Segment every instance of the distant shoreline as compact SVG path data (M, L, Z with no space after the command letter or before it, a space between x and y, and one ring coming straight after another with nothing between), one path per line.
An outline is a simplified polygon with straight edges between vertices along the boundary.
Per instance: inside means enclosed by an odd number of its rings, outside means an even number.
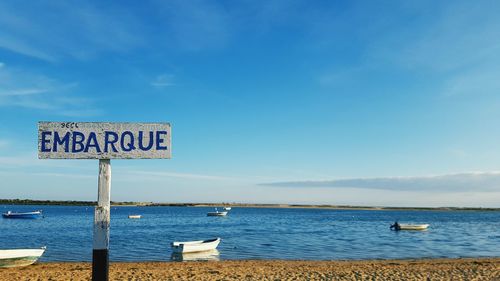
M390 207L368 206L334 205L325 205L279 204L266 204L234 203L165 203L143 202L135 202L129 201L119 202L111 201L111 206L137 206L154 207L159 206L182 207L235 207L258 208L291 208L314 209L354 210L372 210L395 211L401 210L424 211L500 211L500 208L463 207ZM60 200L43 200L21 199L0 199L0 205L42 205L65 206L96 206L96 201L82 201Z

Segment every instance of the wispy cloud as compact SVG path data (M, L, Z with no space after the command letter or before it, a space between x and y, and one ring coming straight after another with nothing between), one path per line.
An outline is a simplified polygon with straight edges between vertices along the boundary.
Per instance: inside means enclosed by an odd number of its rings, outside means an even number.
M47 3L32 3L28 6L21 6L14 2L0 2L0 47L15 53L50 62L57 62L67 58L82 60L88 60L104 53L124 54L137 49L158 46L186 51L197 51L225 47L230 36L232 28L241 16L241 11L234 11L230 16L227 5L215 2L197 1L150 1L141 3L141 9L135 9L130 5L122 5L112 2L95 4L91 2L81 3L77 1L55 1Z
M133 14L120 5L104 6L97 7L89 3L78 3L71 1L56 1L48 3L34 3L21 9L16 2L0 2L0 47L16 53L51 62L57 61L65 57L70 57L78 59L86 59L100 52L109 51L122 52L143 44L140 29L142 25ZM113 10L112 14L109 10Z
M67 83L61 82L41 74L37 74L20 68L11 68L4 65L0 70L0 107L19 107L47 111L64 116L95 116L101 113L100 109L96 107L92 99L77 96L74 91L78 89L78 83L73 82Z
M461 4L451 5L443 12L443 16L433 25L419 35L416 44L407 46L406 59L417 64L421 64L426 65L438 70L453 70L467 68L482 62L487 62L492 58L499 59L498 52L500 48L500 22L494 9L488 10L464 0Z
M500 89L500 82L498 79L500 72L497 68L495 64L478 68L474 68L462 72L447 79L444 85L443 94L445 96L450 97L462 95L470 95L475 96L479 95L483 96L488 95L496 95ZM500 60L498 60L499 64Z
M101 109L81 109L63 110L65 109L57 111L59 112L57 113L62 116L73 117L93 117L98 116L103 114L103 110Z
M429 3L425 1L410 3L392 2L386 9L373 12L367 6L376 4L364 3L364 8L358 7L339 15L340 19L329 15L327 11L320 13L319 20L313 22L311 31L317 30L311 44L327 41L326 48L333 48L339 45L347 44L350 48L353 41L358 43L352 51L357 54L357 59L343 64L333 61L331 68L316 76L317 82L322 85L335 86L348 83L356 84L360 79L379 73L381 68L389 71L408 72L417 80L421 77L427 77L428 85L417 85L420 89L433 83L441 84L437 89L427 92L433 95L442 95L450 97L463 94L480 95L497 93L500 86L498 79L498 65L500 61L500 21L497 15L500 5L494 1L486 5L481 5L468 1L441 2L436 4L433 9L429 9ZM359 19L361 28L344 26L341 21L350 22L345 17ZM409 89L411 85L405 84L405 90ZM388 13L397 14L397 16L392 16ZM402 20L406 23L401 25Z
M304 19L297 20L306 4L296 1L245 2L225 3L213 1L156 1L141 2L139 10L130 5L123 5L113 2L102 3L70 1L35 2L28 6L23 6L15 2L0 2L0 47L15 53L50 62L57 62L67 58L87 60L103 53L125 53L135 50L152 46L193 52L227 47L231 41L244 32L265 32L271 30L274 24L304 25Z
M14 89L2 91L0 93L1 96L20 96L33 95L45 93L49 91L49 89L37 88L24 88L22 89Z
M309 181L291 181L285 182L263 183L259 185L283 187L300 188L320 187L327 188L351 188L374 189L399 191L450 192L481 192L500 191L500 172L475 172L454 174L430 176L410 177L391 177L369 178L358 178L317 181L313 180Z
M127 173L128 174L151 177L160 178L175 178L179 179L198 180L203 180L224 181L235 180L234 178L212 175L197 174L189 173L167 172L157 171L140 171L128 170Z
M151 83L151 86L158 88L162 88L174 85L173 79L174 81L174 75L170 74L160 74L162 75L158 75Z
M31 173L31 175L35 176L52 177L50 178L61 177L78 179L95 179L96 177L96 175L85 174L79 173L59 173L41 172L34 172L36 173Z
M11 97L13 98L31 95L36 95L45 93L50 90L58 87L58 82L43 75L36 74L16 68L7 67L4 63L0 69L0 97Z
M44 160L38 159L36 151L30 154L25 154L4 156L0 156L0 170L26 170L29 174L29 172L33 172L30 168L41 168L45 167L52 168L68 168L75 167L81 169L82 167L81 163L78 163L78 161L66 160Z
M423 19L429 19L426 23L419 22L420 28L415 28L415 33L410 37L399 36L396 32L391 40L401 52L396 52L386 49L382 51L382 46L390 42L382 40L378 46L373 49L374 55L378 55L395 63L404 68L415 70L423 70L433 74L443 82L442 95L450 97L461 95L495 95L500 88L500 83L497 78L499 73L497 66L500 62L500 21L496 15L499 7L498 3L493 4L490 10L481 5L476 5L468 1L458 1L451 5L445 5Z

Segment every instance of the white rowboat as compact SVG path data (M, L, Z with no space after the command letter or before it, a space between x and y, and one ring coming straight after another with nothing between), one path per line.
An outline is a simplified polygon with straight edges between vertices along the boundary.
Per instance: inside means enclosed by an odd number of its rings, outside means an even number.
M171 258L172 261L219 261L220 259L219 252L216 248L212 250L205 251L201 252L185 253L172 253Z
M231 210L231 207L225 207L223 208L226 212L227 211Z
M228 212L227 211L223 211L219 212L217 208L215 208L215 212L209 212L208 211L207 216L226 216Z
M399 224L400 228L400 230L426 230L429 226L429 224Z
M36 262L40 256L44 253L46 247L42 247L41 249L18 249L4 250L0 250L0 267L17 267L30 265Z
M228 212L226 211L218 212L220 211L216 211L214 212L209 212L208 211L207 216L226 216Z
M128 218L131 219L139 219L143 216L139 215L128 215Z
M38 218L42 216L42 212L41 211L37 211L20 213L9 211L7 213L3 213L2 215L4 218L23 219L34 219Z
M220 238L215 238L213 239L197 241L175 242L171 243L173 253L189 253L209 251L216 249L219 244L221 240Z

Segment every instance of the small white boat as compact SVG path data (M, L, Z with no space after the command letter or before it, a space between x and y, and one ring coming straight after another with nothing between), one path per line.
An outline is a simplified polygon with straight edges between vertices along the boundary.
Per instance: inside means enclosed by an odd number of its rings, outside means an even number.
M20 213L9 211L7 213L3 213L2 216L5 218L24 219L35 219L42 216L42 212L40 211L26 212Z
M139 219L143 216L141 215L128 215L128 218L131 219Z
M208 211L207 216L226 216L228 212L226 211L218 212L220 211L216 211L214 212L209 212Z
M217 210L219 209L215 208L215 212L209 212L208 211L207 216L226 216L228 212L226 211L219 211Z
M36 262L40 256L41 257L47 247L43 247L39 249L18 249L4 250L0 250L0 268L15 267L27 266L32 264Z
M172 253L171 258L172 261L182 261L180 262L189 261L219 261L220 259L219 252L216 248L212 250L205 251L201 252L185 253Z
M400 224L400 230L426 230L429 226L429 224Z
M172 242L172 245L171 243L173 253L189 253L209 251L216 249L219 244L221 240L220 238L215 238L213 239L196 241L176 242Z
M396 221L395 223L390 226L390 229L393 229L397 231L402 230L426 230L429 226L429 224L400 224Z
M223 209L226 211L230 211L231 209L231 207L224 207Z

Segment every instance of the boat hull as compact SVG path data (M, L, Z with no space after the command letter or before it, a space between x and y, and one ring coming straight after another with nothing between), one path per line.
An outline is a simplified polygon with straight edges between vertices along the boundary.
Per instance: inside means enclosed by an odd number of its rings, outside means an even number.
M36 212L18 213L7 212L2 214L3 218L20 219L35 219L41 217L42 213L38 211Z
M44 252L45 248L40 249L31 249L9 250L0 250L0 268L18 267L27 266L32 264L36 262Z
M215 250L219 244L221 239L218 238L214 239L201 241L179 242L173 242L172 245L172 252L175 253L193 253L209 251Z
M415 225L404 224L400 224L400 230L421 230L419 231L426 230L429 226L429 224Z
M28 257L15 258L7 259L0 259L0 268L19 267L31 265L37 261L39 257L37 256L32 256Z
M212 250L210 250L202 252L184 253L172 253L171 258L172 261L181 261L179 262L188 261L218 261L220 260L219 251L216 249Z
M227 214L227 212L211 212L207 213L207 216L226 216Z

